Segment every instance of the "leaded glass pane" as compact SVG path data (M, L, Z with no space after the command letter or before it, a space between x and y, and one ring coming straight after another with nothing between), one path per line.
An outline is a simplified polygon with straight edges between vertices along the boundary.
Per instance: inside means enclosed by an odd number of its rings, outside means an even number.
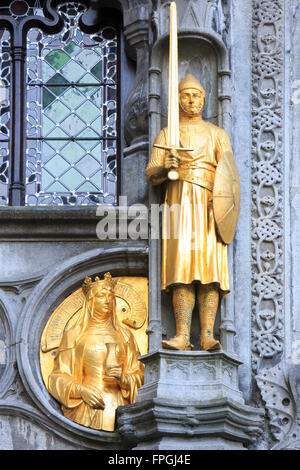
M8 190L9 152L10 122L10 83L11 67L10 44L10 34L8 30L0 29L0 205L8 205Z
M65 21L65 27L61 33L53 36L43 34L39 29L31 29L28 36L27 75L27 186L26 205L85 205L106 203L115 204L116 192L117 86L116 80L117 60L117 34L113 28L104 28L92 36L79 31L78 21L84 7L77 3L69 3L58 8Z
M88 141L39 141L29 140L27 155L27 182L30 192L28 196L28 205L76 205L111 204L115 203L116 181L115 175L116 167L116 140ZM34 193L36 187L45 189Z

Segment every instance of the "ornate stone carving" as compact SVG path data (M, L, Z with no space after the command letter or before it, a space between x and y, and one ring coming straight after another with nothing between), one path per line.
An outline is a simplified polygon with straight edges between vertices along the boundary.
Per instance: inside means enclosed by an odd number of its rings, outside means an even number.
M168 360L167 358L166 363L166 371L168 376L176 375L179 381L182 380L188 381L190 378L190 365L189 361L185 361L177 362L173 360Z
M203 362L201 363L191 364L191 377L195 377L195 376L199 377L200 381L204 382L208 380L216 380L217 370L216 371L216 366L208 363Z
M118 408L118 428L121 435L126 437L129 429L129 439L133 439L137 450L154 449L196 449L243 449L242 442L246 445L255 441L262 431L264 410L246 406L237 385L237 369L240 362L237 358L223 351L211 353L203 351L174 351L162 350L143 356L142 360L146 365L146 372L154 366L159 366L159 376L156 383L146 383L140 388L136 403L132 406Z
M23 404L27 404L32 406L33 403L26 393L24 386L18 373L17 372L13 382L5 393L2 398L3 401L10 401L8 402L13 403L17 402L20 407Z
M132 144L137 138L146 140L148 131L148 95L147 97L148 83L146 77L145 70L141 70L138 75L135 83L130 93L126 102L124 113L126 117L124 129L126 140L128 144Z
M236 382L236 372L234 368L230 366L226 365L223 365L222 371L223 377L223 379L226 383L227 381L231 384L235 384Z
M181 19L179 25L180 29L196 28L212 30L221 35L225 28L225 16L224 14L222 0L191 0L185 4L184 2L178 2L178 12ZM160 36L161 35L168 33L169 16L169 9L170 1L158 0L157 10L152 16L152 18Z
M151 383L157 381L159 378L159 365L157 364L153 364L152 367L147 369L147 371L145 371L145 379L147 383Z
M148 41L149 32L148 28L149 12L149 6L145 0L141 2L133 1L129 1L127 6L127 0L123 2L124 16L125 35L128 46L128 51L136 62L136 76L132 89L127 98L124 110L124 133L127 145L132 145L138 141L148 141L148 62L149 48Z
M295 450L300 448L300 396L299 389L300 377L299 366L288 365L282 362L268 370L263 370L256 378L260 390L267 409L270 421L270 427L273 437L279 442L273 448L274 450L285 449L283 450L291 449Z
M230 397L238 403L243 402L242 393L238 390L237 377L237 368L240 363L237 358L223 351L214 352L198 351L193 352L189 351L172 351L163 349L156 352L147 354L141 358L142 362L146 364L145 373L145 382L139 391L137 398L137 402L148 400L153 397L159 397L163 399L168 399L171 393L181 401L194 400L199 397L203 400L219 399L221 396Z
M260 360L276 357L283 349L283 263L284 227L282 210L283 202L283 184L282 180L283 168L283 146L282 142L283 126L283 105L282 92L284 44L282 39L283 19L283 0L253 0L253 93L252 110L253 114L252 171L252 288L252 331L253 337L252 346L254 371L260 368Z

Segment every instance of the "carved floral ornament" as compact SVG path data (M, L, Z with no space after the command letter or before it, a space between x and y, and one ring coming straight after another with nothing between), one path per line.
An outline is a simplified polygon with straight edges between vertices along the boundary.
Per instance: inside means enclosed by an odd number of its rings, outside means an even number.
M256 378L257 383L266 406L269 416L271 433L277 442L272 450L300 450L299 405L299 366L282 362L270 369L262 371Z
M283 349L283 259L284 229L282 209L283 195L283 147L282 143L283 129L283 102L282 98L283 60L284 51L282 39L283 19L283 1L255 0L253 4L253 38L254 42L252 75L253 83L253 115L252 176L252 333L253 366L254 370L260 369L260 359L276 357ZM263 84L268 80L268 88Z

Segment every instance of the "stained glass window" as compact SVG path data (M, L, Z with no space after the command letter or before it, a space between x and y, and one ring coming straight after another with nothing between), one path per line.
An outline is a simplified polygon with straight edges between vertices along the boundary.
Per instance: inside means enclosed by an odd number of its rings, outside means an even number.
M114 203L116 199L117 108L117 56L118 38L117 31L111 27L105 27L96 34L91 35L82 33L77 22L85 7L77 3L68 3L58 8L65 22L62 33L47 36L38 29L31 29L27 36L27 137L26 160L26 205L85 205L107 203Z
M22 19L23 17L31 15L39 15L43 16L43 11L41 7L41 2L44 0L15 0L8 2L2 0L0 4L0 15L8 15L12 17L18 21Z
M11 68L10 45L10 35L8 30L4 29L0 29L0 205L8 205L8 187L9 181L8 177L9 165L9 152L10 120L10 82Z

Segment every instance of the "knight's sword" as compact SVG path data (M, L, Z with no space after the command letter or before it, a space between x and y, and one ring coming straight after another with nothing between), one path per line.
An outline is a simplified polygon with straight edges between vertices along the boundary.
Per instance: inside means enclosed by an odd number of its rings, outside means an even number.
M194 149L180 148L179 123L179 105L178 82L178 49L177 26L177 10L175 1L170 3L170 33L169 56L169 90L168 113L168 124L167 143L165 146L154 144L155 147L166 150L172 151L191 151ZM167 175L170 180L176 180L180 177L176 169L171 168Z

